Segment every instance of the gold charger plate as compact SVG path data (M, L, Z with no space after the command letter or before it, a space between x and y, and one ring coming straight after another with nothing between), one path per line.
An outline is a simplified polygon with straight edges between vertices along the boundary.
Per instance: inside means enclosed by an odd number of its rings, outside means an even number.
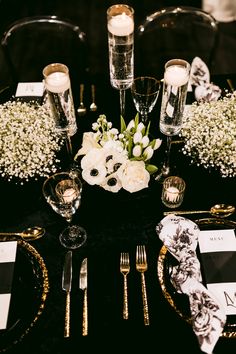
M14 268L14 275L12 284L11 299L8 318L7 328L3 330L0 330L0 352L5 352L21 341L30 331L35 325L44 309L49 289L48 272L43 259L33 246L23 240L19 240L17 243L17 250Z
M169 253L167 248L163 245L159 253L157 264L157 272L160 285L164 296L170 305L180 317L190 324L191 324L191 317L188 299L187 295L178 293L172 285L170 280L170 276L171 268L178 263L176 259ZM236 222L231 220L226 219L212 218L206 218L193 221L199 226L201 230L226 229L236 229ZM236 315L227 316L227 321L225 325L224 330L221 336L227 338L236 338Z

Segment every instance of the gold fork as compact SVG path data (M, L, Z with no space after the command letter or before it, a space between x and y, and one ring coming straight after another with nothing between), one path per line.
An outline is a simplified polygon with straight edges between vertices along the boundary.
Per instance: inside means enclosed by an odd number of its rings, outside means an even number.
M142 296L143 303L144 319L144 323L145 325L149 325L149 314L148 305L146 288L145 277L144 272L147 271L148 266L147 265L146 253L145 246L143 245L138 245L136 251L136 270L141 273Z
M129 255L128 253L124 252L125 253L121 253L120 260L120 271L123 275L124 280L123 293L123 319L128 319L128 300L127 281L127 276L130 270Z

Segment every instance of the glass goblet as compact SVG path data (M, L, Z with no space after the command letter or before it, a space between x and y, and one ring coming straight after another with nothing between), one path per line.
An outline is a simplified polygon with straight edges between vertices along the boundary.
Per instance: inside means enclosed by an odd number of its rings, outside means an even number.
M141 117L141 121L146 124L148 120L148 115L153 109L157 101L158 96L160 91L160 81L153 77L146 76L142 76L134 79L134 80L131 87L131 92L133 100L136 110L140 113Z
M75 249L83 245L87 238L87 234L84 228L78 225L71 224L73 215L75 214L81 203L82 183L79 177L78 172L74 171L70 171L66 172L59 172L52 175L44 181L42 189L45 199L55 212L64 217L69 224L60 234L59 237L60 243L65 247L69 249Z

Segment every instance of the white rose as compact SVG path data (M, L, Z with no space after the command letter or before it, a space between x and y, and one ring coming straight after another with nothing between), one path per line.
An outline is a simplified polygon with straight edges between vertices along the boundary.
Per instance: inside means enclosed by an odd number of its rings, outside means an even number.
M150 176L148 172L145 168L145 163L142 161L133 161L127 160L117 172L119 179L121 180L122 186L124 189L132 193L148 187L149 179L150 181Z

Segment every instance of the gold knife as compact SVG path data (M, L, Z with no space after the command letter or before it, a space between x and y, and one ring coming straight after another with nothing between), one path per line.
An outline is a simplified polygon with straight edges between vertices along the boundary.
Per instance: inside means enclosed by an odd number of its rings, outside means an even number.
M69 337L70 335L70 297L72 278L72 251L68 251L66 254L64 264L62 278L62 289L67 292L66 293L66 301L65 318L64 337Z
M87 293L87 258L84 258L81 265L80 272L79 286L82 291L83 289L83 314L82 331L82 335L84 336L88 335L88 312Z

